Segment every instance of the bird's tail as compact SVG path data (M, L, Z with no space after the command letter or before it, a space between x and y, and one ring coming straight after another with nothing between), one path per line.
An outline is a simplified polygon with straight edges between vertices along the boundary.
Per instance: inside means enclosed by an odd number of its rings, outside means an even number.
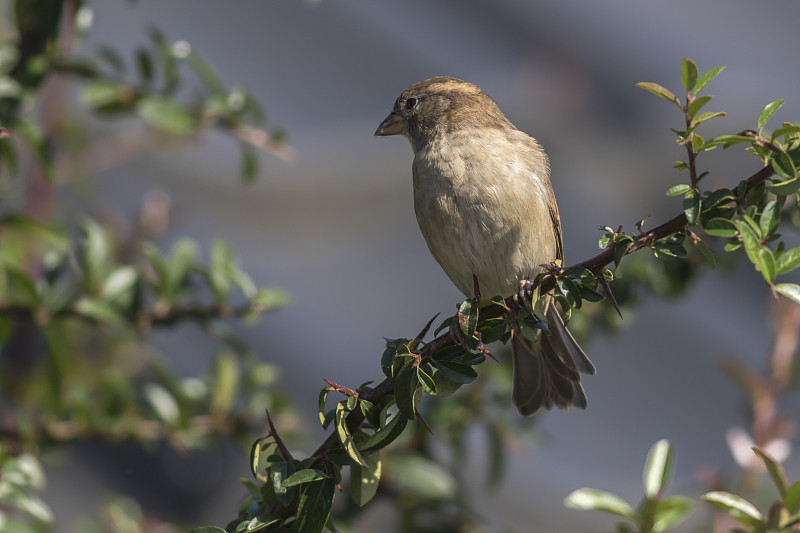
M541 333L537 342L532 342L518 334L514 335L512 342L513 366L514 377L512 399L514 404L523 416L531 415L541 408L550 409L554 406L566 410L573 406L583 409L587 407L587 399L580 380L580 373L594 374L596 369L567 329L555 305L549 305L545 314L551 334Z

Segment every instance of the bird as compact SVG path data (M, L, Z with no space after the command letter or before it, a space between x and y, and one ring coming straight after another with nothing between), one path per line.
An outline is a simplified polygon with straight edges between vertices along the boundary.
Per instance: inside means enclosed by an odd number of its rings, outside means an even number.
M419 227L430 252L456 287L468 298L499 295L505 298L516 294L548 265L564 259L560 216L551 184L549 159L538 141L515 127L499 108L495 101L474 84L450 76L435 76L413 84L396 99L392 111L377 128L375 136L403 135L409 140L414 154L412 169L414 208ZM552 297L547 295L542 301L548 332L540 331L534 343L512 328L513 403L521 415L528 416L542 409L587 408L587 399L579 373L595 374L595 367L567 329Z

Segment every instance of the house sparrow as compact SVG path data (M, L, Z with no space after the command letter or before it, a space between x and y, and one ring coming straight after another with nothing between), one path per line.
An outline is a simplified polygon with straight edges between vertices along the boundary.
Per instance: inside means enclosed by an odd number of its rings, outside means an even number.
M563 258L560 218L550 181L548 158L537 141L515 127L504 115L493 100L474 85L452 77L438 76L416 83L402 93L395 103L393 110L377 129L375 136L404 135L410 140L414 154L412 169L416 218L430 251L452 281L468 297L472 297L477 287L484 296L509 296L516 293L522 280L533 280L544 265ZM579 372L594 374L595 368L566 328L550 297L543 302L550 335L540 332L538 342L531 342L518 333L512 336L514 380L512 401L522 415L530 415L542 407L567 409L571 406L586 408L587 402Z

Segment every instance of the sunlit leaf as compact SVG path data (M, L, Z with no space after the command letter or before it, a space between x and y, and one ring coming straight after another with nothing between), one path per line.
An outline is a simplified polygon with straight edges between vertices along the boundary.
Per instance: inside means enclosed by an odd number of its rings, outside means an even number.
M590 510L601 511L625 518L634 520L636 515L632 507L626 502L619 497L611 493L601 490L586 488L582 488L571 493L565 500L564 505L570 508L581 510Z
M662 493L668 482L672 471L674 460L674 451L669 441L662 439L654 444L651 448L648 454L644 470L643 479L645 493L648 498L654 498L658 496Z
M769 119L784 103L785 99L782 98L775 100L766 105L759 115L757 122L757 128L760 132L764 126Z
M646 90L674 104L680 108L680 102L674 93L658 84L650 82L640 82L635 84L638 87Z

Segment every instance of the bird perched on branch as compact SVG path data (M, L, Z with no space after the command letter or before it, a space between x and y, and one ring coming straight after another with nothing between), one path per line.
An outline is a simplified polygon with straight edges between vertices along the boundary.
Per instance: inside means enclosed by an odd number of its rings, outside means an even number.
M452 77L438 76L416 83L403 92L395 102L393 110L377 129L375 136L404 135L410 140L414 155L412 170L416 218L430 251L452 281L468 297L473 297L477 286L483 296L523 294L544 265L564 258L558 208L549 179L549 164L547 156L537 141L515 127L504 115L493 100L474 85ZM587 403L579 372L594 374L594 367L567 329L551 297L546 297L542 303L550 334L540 332L535 343L517 333L512 338L514 377L513 402L522 415L529 415L541 408L585 408Z

